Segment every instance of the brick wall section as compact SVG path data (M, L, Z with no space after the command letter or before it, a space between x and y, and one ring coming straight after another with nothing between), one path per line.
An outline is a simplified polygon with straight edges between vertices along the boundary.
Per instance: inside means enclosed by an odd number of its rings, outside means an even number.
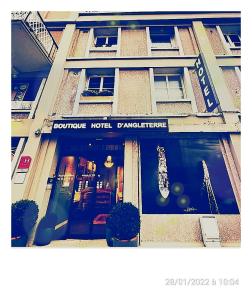
M226 83L231 94L236 108L239 109L241 108L241 93L240 82L238 77L234 68L223 68L223 72Z
M80 75L80 71L71 71L65 70L64 73L62 82L58 93L56 102L54 107L53 112L56 112L56 114L71 114L72 112L76 94Z
M58 46L60 42L62 37L63 31L50 31L51 35L53 36L54 40L55 41Z
M144 29L131 30L127 29L122 29L121 34L121 56L146 56L148 55L147 48L147 37L146 30Z
M146 70L120 70L119 75L119 85L118 108L118 113L123 114L147 114L151 113L151 106L150 85L149 72Z
M188 27L179 27L178 30L179 30L179 34L183 49L185 55L195 55L198 53L198 49L196 43L196 42L193 37L192 37Z
M111 115L112 111L112 104L80 104L78 114L83 115L100 116L106 116Z
M218 32L217 31L216 27L212 26L211 27L207 27L205 28L211 45L215 55L225 55L226 53L226 51L223 45Z
M84 57L87 45L88 38L89 32L86 31L76 30L73 38L72 45L71 49L69 53L69 56L78 57Z
M203 112L206 111L206 107L204 101L203 95L201 90L200 85L196 72L193 70L189 70L189 72L191 80L194 93L197 107L199 112Z
M157 103L157 113L160 114L179 114L188 113L192 113L192 110L191 103Z

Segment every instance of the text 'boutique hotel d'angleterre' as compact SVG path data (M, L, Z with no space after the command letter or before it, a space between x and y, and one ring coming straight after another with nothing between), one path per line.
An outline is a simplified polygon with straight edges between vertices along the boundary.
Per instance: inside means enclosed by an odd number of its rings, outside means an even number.
M11 246L36 247L218 247L240 247L240 208L241 204L240 183L240 88L241 64L240 12L154 12L118 12L16 11L11 13L12 47L12 74L11 97L12 134L11 138L12 170L12 227Z

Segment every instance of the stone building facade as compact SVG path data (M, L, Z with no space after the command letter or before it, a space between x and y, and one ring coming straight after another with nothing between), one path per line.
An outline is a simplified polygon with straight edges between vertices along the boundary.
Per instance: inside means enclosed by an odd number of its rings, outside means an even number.
M85 232L80 233L73 223L74 205L81 203L84 191L91 183L90 175L103 179L96 181L96 189L101 189L100 201L112 203L119 201L131 202L139 208L141 215L140 245L149 246L155 244L167 246L174 244L184 246L204 246L200 221L201 216L215 216L218 224L221 246L240 246L240 208L241 204L240 185L240 80L241 47L240 40L240 12L234 12L148 12L122 13L60 12L39 12L44 25L58 49L46 68L38 66L36 70L23 70L17 67L13 69L13 82L25 84L27 75L40 79L34 88L35 99L31 99L32 107L25 107L28 101L22 100L24 107L13 95L12 118L13 157L12 164L12 190L13 202L22 199L34 199L39 205L39 218L52 211L58 215L55 239L76 238L96 238ZM59 121L65 124L77 122L98 122L116 125L120 122L149 123L165 119L168 125L167 130L92 130L60 131L54 130L54 125ZM203 56L210 80L219 103L218 107L211 112L207 112L203 93L194 65L199 53ZM151 188L154 181L160 187L158 163L152 165L147 159L158 161L158 147L165 149L169 192L172 196L155 199L156 187ZM202 178L198 180L200 172L196 171L196 164L205 160L212 182L204 197L199 194L198 185L207 186L206 169L202 169ZM21 181L18 163L23 156L31 157L29 169ZM104 159L116 159L109 175L104 175L108 170L97 161ZM92 221L93 230L100 231L94 225L99 224L99 216L107 213L102 211ZM222 190L218 181L223 175ZM17 88L13 83L13 94ZM89 162L93 165L90 171ZM179 186L182 192L176 191ZM209 189L213 191L211 198ZM19 105L17 110L13 105Z

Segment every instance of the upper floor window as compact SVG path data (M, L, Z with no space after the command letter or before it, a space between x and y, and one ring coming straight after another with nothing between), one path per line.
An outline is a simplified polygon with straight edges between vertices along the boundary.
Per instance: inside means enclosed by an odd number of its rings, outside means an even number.
M12 95L11 100L14 101L34 101L36 97L39 87L41 83L41 78L27 78L25 79L17 78L12 80Z
M164 101L175 100L184 99L185 97L185 91L183 82L182 77L180 74L157 74L154 76L155 92L155 97L156 101Z
M114 83L115 79L114 74L111 73L111 72L99 74L98 73L94 74L88 74L88 72L87 71L87 76L86 87L82 95L85 96L113 96L114 94Z
M224 36L227 43L232 47L241 47L241 40L239 35L237 34L225 34Z
M105 47L113 47L117 45L118 36L117 29L118 28L99 28L94 30L94 45L96 48Z
M238 26L225 25L220 27L224 36L225 40L228 44L230 48L240 48L241 46L241 38L240 27Z
M150 34L151 44L152 48L176 48L175 36L173 27L151 27L150 30Z

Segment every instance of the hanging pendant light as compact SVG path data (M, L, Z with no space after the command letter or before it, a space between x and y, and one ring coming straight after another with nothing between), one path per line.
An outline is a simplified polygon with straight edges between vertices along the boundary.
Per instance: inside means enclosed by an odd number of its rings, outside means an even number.
M106 168L110 168L113 167L114 163L112 160L112 156L108 155L104 163L104 165Z

